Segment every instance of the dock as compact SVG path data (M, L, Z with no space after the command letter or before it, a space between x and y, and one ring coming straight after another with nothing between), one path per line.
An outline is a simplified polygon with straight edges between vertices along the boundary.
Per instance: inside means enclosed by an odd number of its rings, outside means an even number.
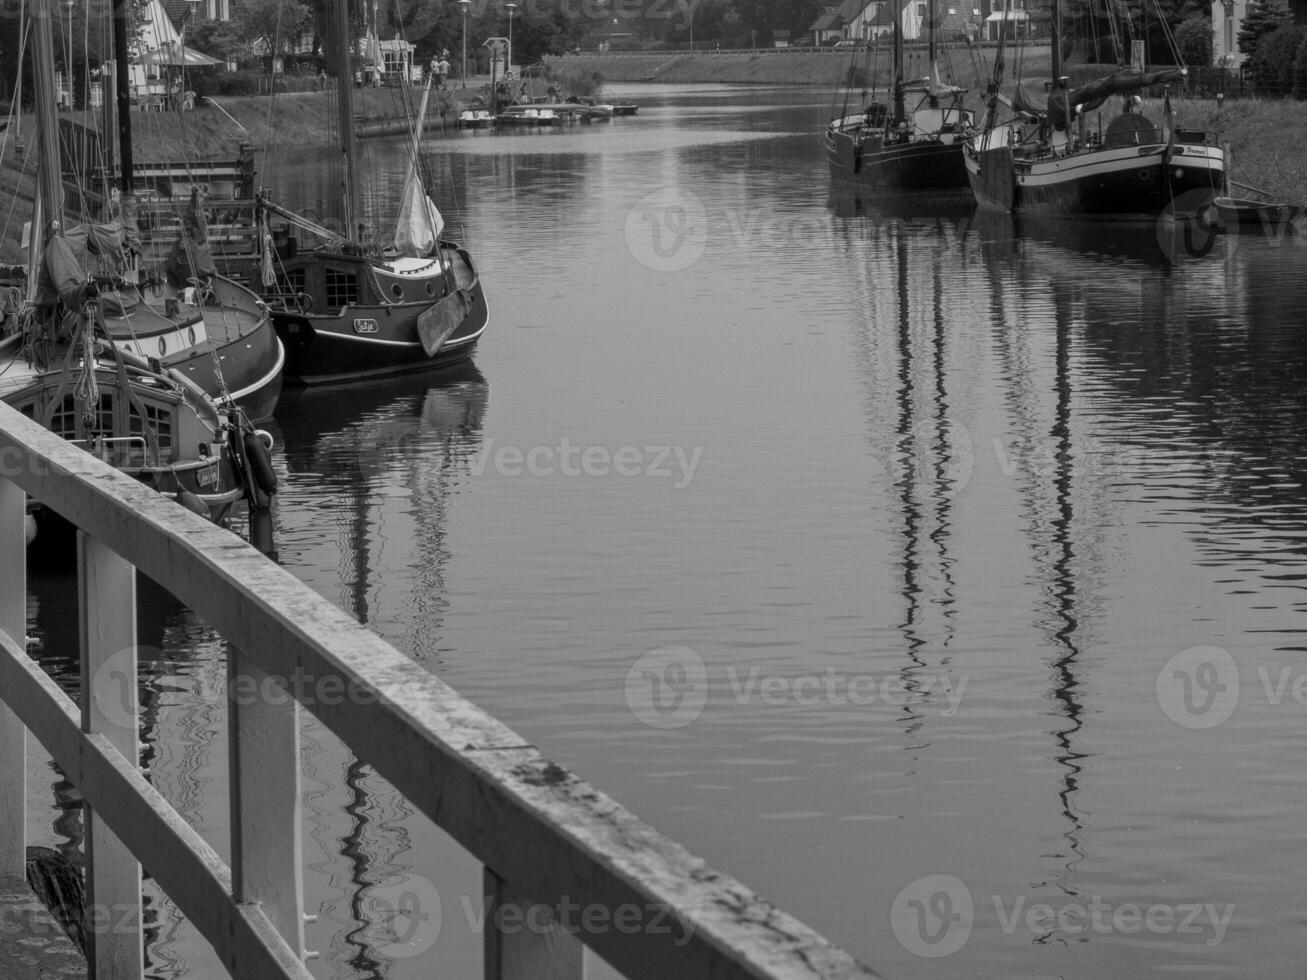
M87 977L87 961L21 877L0 876L0 976L8 980L67 980Z

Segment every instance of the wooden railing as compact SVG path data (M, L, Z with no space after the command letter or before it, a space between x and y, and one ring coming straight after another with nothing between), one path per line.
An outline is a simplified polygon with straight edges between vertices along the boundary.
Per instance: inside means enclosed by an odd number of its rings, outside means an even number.
M310 978L305 962L298 734L300 709L307 708L355 753L484 864L485 895L491 906L554 910L531 929L500 929L500 915L485 915L485 977L494 978L582 977L584 943L629 978L865 978L876 974L802 924L705 864L565 769L239 539L121 474L0 404L0 728L0 875L23 873L25 731L35 735L87 801L86 857L89 959L93 978L138 978L142 966L141 866L213 946L229 973L238 978ZM207 620L229 643L228 691L232 854L230 868L148 782L139 770L137 715L136 676L135 569L140 569ZM82 529L78 537L82 702L80 710L25 652L24 494L32 495ZM578 904L624 916L624 929L590 929L565 912ZM266 689L272 680L295 698L237 696ZM328 688L348 696L314 697Z

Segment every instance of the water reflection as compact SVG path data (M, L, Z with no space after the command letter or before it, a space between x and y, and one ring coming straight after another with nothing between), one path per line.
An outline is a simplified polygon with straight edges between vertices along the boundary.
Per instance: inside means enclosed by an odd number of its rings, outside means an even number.
M468 466L479 447L490 387L471 363L436 378L417 376L370 384L365 391L308 389L284 398L277 415L286 468L276 522L283 557L304 569L310 582L364 622L385 633L399 615L407 622L388 636L419 661L433 663L441 648L446 586L448 510L468 478ZM332 976L359 978L396 976L395 948L408 937L396 936L394 901L421 855L414 853L411 804L312 722L305 728L305 805L316 858L309 858L322 880L309 892L310 904L318 909L317 932L330 950L322 953ZM337 551L333 569L328 573L331 550Z
M427 144L467 220L469 241L499 282L495 329L476 357L497 388L493 412L480 374L288 395L279 414L277 534L282 561L307 582L664 831L747 881L890 976L924 972L889 926L894 895L917 877L945 869L963 879L976 899L974 930L963 954L930 961L932 976L1138 976L1161 971L1274 977L1298 968L1299 899L1282 857L1301 847L1300 707L1262 696L1257 671L1302 673L1306 514L1303 504L1307 282L1302 241L1161 236L1162 229L1021 222L952 202L830 194L811 95L693 90L678 102L661 92L633 126L533 140L457 138ZM389 958L379 896L418 873L436 879L428 831L391 790L312 726L304 737L312 934L322 976L431 975L476 939L403 964ZM183 701L207 696L196 661L219 656L174 610L159 641L171 664L155 689L153 771L214 838L222 836L222 755L202 746L220 720ZM1094 899L1113 906L1207 902L1239 909L1224 943L1179 935L1052 931L1019 915L1006 929L993 910ZM613 454L622 446L704 449L692 486L657 477L473 472L487 447L558 447L563 438ZM1246 681L1240 710L1212 733L1177 725L1158 706L1157 681L1168 657L1198 643L1228 647ZM627 671L638 654L671 643L694 647L711 673L703 716L675 731L640 726L622 698ZM628 212L651 188L676 185L700 197L710 233L701 257L672 274L640 262L623 230ZM875 704L809 698L776 704L761 682L833 675L874 678ZM172 960L207 964L180 931L166 940ZM68 614L67 596L51 588L34 619Z
M1027 544L1034 595L1027 627L1038 632L1039 658L1047 667L1045 734L1053 740L1050 771L1034 764L1026 776L1053 789L1063 845L1051 848L1051 826L1038 836L1045 844L1025 879L994 875L983 886L999 900L1085 905L1100 895L1120 905L1148 896L1210 896L1213 882L1188 880L1184 888L1127 872L1115 881L1103 870L1129 864L1103 811L1122 821L1112 795L1133 782L1119 767L1120 734L1092 728L1101 690L1121 682L1102 660L1127 627L1104 612L1116 602L1116 559L1105 554L1105 537L1130 518L1158 528L1192 525L1199 551L1209 551L1211 534L1227 524L1247 535L1251 521L1266 529L1239 554L1221 556L1236 578L1261 565L1265 581L1300 587L1302 546L1296 534L1282 558L1266 554L1271 531L1302 527L1299 474L1281 437L1289 434L1296 447L1304 408L1301 387L1285 382L1303 367L1304 344L1296 325L1305 293L1293 269L1304 255L1288 242L1229 240L1200 243L1173 228L1021 222L930 198L880 200L833 192L826 202L864 321L855 337L875 455L885 458L891 420L900 467L892 484L901 538L902 651L917 672L963 636L961 670L977 668L975 604L992 592L955 555L976 532L977 493L987 494L990 520L1009 522L1002 496L1015 492L1015 524ZM1117 949L1127 936L1092 936L1107 960L1133 969L1190 967L1211 949L1155 937L1146 952ZM979 910L971 945L987 963L1011 963L1016 971L1078 973L1071 958L1021 959ZM910 744L914 769L957 782L937 727ZM1033 947L1062 951L1087 940L1082 931L1052 923L1016 933ZM991 545L987 562L1008 572L1021 564ZM902 815L921 813L930 794L923 785ZM1015 650L1029 643L1016 621L1004 632ZM933 866L970 867L975 856L961 852ZM1135 514L1141 502L1177 511L1173 516ZM1277 308L1276 316L1248 315L1250 306ZM1263 412L1277 423L1239 425ZM978 735L987 742L1005 727L1001 723ZM956 418L963 445L947 436ZM917 734L927 720L909 710ZM989 338L989 350L975 344L977 332ZM1090 677L1091 663L1110 678Z

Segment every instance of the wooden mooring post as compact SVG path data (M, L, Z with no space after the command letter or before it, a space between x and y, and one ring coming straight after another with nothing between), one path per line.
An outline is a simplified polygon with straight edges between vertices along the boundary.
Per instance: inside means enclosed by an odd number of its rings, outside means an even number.
M308 710L422 813L471 853L485 868L484 976L490 980L576 980L584 975L586 946L631 980L782 980L864 980L877 975L818 934L694 856L561 766L246 544L0 404L0 623L0 874L20 869L25 841L23 814L25 730L31 731L83 796L88 808L87 889L91 976L124 980L141 975L142 945L139 908L142 867L212 946L231 977L312 979L305 963L298 735L301 710ZM140 772L134 576L137 569L163 584L227 640L231 827L230 868ZM83 706L79 709L26 653L23 533L25 493L78 526Z

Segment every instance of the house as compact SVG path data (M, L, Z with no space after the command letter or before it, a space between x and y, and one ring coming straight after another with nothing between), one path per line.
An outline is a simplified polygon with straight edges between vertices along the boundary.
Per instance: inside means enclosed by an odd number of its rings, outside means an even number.
M983 28L982 9L978 0L947 0L953 5L937 7L938 25L938 36L945 40L976 40L981 36Z
M231 0L163 0L163 6L172 23L183 30L187 26L206 21L229 21L231 17Z
M790 46L790 31L781 29L772 31L772 45L776 48L786 48Z
M1005 4L1002 3L985 18L986 40L998 41L1002 27L1007 26L1009 38L1019 38L1028 36L1031 27L1025 0L1006 0Z
M825 7L822 13L807 31L814 37L815 43L819 46L834 42L845 38L844 28L847 22L845 12L846 8L852 7L854 16L866 0L844 0L842 4Z
M896 19L900 25L904 40L914 40L924 36L928 28L927 12L928 0L872 0L864 10L860 25L862 37L869 39L890 37Z

